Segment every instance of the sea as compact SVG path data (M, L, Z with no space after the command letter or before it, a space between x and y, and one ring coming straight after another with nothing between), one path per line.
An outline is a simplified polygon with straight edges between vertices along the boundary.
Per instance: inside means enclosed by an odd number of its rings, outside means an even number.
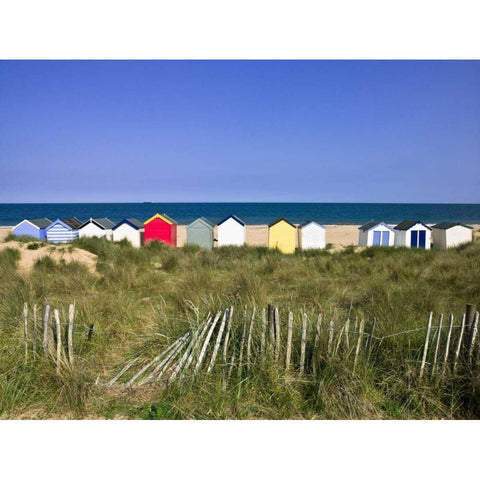
M430 224L444 221L459 222L469 224L480 224L480 204L418 204L396 203L154 203L147 202L143 203L42 203L0 204L0 226L13 226L26 218L36 219L46 217L52 220L75 217L83 221L93 218L106 217L117 223L124 218L136 218L143 222L156 213L165 213L181 224L187 224L200 217L204 217L215 223L232 214L236 215L248 224L269 224L282 216L294 224L312 220L326 225L338 224L362 224L372 220L383 221L388 224L396 224L404 220L418 220Z

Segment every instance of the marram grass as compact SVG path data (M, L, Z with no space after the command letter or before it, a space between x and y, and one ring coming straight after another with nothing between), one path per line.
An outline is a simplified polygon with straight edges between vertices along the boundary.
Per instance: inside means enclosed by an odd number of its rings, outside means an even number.
M338 361L319 363L315 371L304 377L287 378L284 370L269 362L258 363L229 381L226 389L223 369L169 386L160 383L133 390L109 389L102 385L134 357L146 363L212 312L234 306L240 322L245 305L259 311L269 303L279 306L284 343L288 311L294 312L296 326L301 325L301 312L308 312L311 335L317 313L323 313L325 326L334 315L340 325L350 317L352 328L356 320L376 318L376 335L381 336L425 325L428 312L454 314L458 321L467 303L480 303L480 243L445 251L370 248L356 253L352 249L337 253L322 251L284 255L264 248L242 247L225 247L207 251L192 247L173 249L154 243L137 250L125 242L113 243L100 239L82 239L73 244L97 255L97 272L91 273L82 263L62 264L47 258L38 261L30 273L19 272L17 265L20 253L12 247L0 252L0 418L283 419L449 419L480 417L480 376L460 373L441 382L418 383L417 366L409 360L420 357L424 332L388 338L370 359L361 358L353 375L351 362ZM20 320L24 302L41 305L45 300L59 310L63 319L67 318L68 305L75 300L75 364L57 370L41 351L24 359L23 326ZM96 326L91 341L87 341L87 329L92 324ZM298 346L300 333L296 328L293 341ZM298 362L298 348L293 353L294 361ZM234 341L239 342L239 330Z

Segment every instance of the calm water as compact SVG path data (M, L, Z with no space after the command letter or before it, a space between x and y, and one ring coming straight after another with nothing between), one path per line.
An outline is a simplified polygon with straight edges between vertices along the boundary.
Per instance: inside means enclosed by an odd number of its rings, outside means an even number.
M166 213L181 224L187 224L201 216L216 222L231 214L235 214L249 224L267 224L282 216L294 223L312 220L325 224L360 224L373 220L394 224L406 219L418 219L426 223L434 223L442 221L455 221L480 225L480 204L396 204L314 203L147 203L82 203L80 204L0 204L0 225L14 225L25 218L38 218L47 217L52 220L74 216L84 221L91 217L107 217L116 222L126 217L132 217L144 221L157 212Z

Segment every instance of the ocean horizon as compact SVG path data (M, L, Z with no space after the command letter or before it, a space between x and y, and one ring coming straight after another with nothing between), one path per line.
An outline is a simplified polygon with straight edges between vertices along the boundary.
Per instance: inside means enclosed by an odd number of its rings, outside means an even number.
M200 217L205 217L216 223L233 213L249 224L268 224L283 216L294 224L310 220L323 224L362 224L372 220L383 221L388 224L395 224L407 219L419 220L425 223L433 223L448 221L475 224L480 224L480 204L457 204L447 203L441 204L413 203L308 203L294 202L284 203L210 202L192 203L143 202L139 203L18 203L0 204L0 226L14 226L25 218L47 218L51 219L75 217L83 221L93 218L107 217L116 222L126 218L135 218L144 221L156 213L166 213L180 224L187 224Z

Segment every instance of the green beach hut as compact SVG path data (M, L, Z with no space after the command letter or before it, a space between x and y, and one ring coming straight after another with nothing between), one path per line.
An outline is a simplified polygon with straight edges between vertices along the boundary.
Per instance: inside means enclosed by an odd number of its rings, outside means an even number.
M194 244L206 249L211 250L213 246L214 224L208 220L203 217L197 219L191 223L186 227L187 237L187 244Z

